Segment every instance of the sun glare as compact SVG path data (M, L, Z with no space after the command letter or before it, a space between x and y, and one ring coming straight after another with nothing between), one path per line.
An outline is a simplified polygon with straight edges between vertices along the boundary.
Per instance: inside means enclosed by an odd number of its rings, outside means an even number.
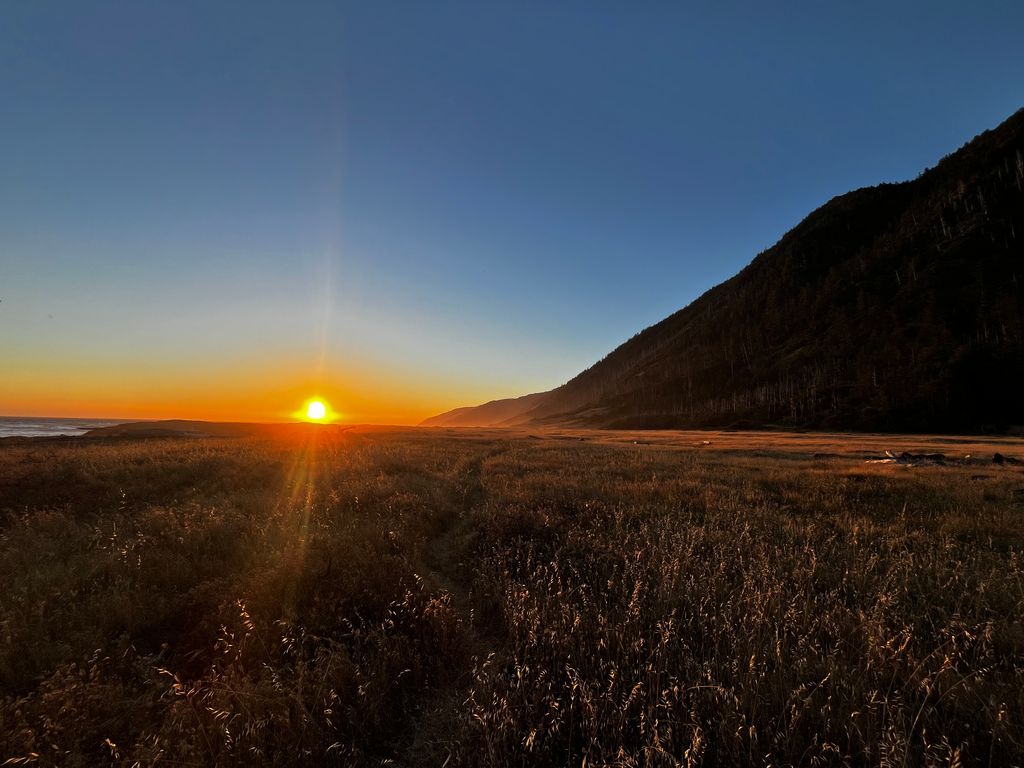
M317 397L313 397L305 401L299 410L293 412L291 416L297 420L310 422L325 423L331 423L341 418L341 414L334 411L326 400Z

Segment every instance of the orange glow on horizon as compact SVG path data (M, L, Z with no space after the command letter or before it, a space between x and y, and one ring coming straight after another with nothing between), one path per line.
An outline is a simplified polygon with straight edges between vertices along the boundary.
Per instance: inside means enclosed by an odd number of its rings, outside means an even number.
M311 399L325 404L324 423L402 425L416 425L424 419L456 407L481 403L498 396L515 394L446 377L414 374L406 369L367 364L320 368L288 354L266 360L194 361L191 369L163 359L132 363L115 355L88 356L70 351L66 354L29 354L0 379L0 416L113 419L124 421L187 419L226 422L275 422L308 421L307 408Z

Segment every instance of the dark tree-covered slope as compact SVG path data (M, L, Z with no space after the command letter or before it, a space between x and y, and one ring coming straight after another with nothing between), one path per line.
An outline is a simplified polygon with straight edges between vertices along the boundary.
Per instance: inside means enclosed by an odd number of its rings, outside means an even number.
M693 303L637 335L566 384L539 397L536 406L512 421L603 427L777 426L923 431L979 431L1024 425L1024 110L1020 110L995 130L987 131L914 180L849 192L823 205L731 279L705 293Z

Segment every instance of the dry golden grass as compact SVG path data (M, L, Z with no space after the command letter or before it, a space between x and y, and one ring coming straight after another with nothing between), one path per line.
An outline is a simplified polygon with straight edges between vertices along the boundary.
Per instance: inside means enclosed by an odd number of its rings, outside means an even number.
M579 433L368 429L310 439L167 439L15 443L0 447L0 764L115 765L409 765L490 766L865 765L1024 765L1024 467L989 463L993 451L1024 457L1021 441L752 433ZM887 449L974 455L974 461L942 467L869 465L862 458Z

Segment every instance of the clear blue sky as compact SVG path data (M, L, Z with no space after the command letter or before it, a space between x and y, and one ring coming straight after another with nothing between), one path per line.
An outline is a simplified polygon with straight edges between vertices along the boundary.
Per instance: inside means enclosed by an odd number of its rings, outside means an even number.
M909 178L1024 105L1024 2L711 3L539 2L62 2L7 0L0 12L0 365L21 377L4 390L0 367L0 413L10 412L36 374L96 381L98 364L117 372L130 397L132 377L153 370L193 390L230 368L272 378L286 366L361 382L409 382L424 411L555 387L632 335L734 273L822 202L851 188ZM39 405L60 412L72 401L54 396Z

